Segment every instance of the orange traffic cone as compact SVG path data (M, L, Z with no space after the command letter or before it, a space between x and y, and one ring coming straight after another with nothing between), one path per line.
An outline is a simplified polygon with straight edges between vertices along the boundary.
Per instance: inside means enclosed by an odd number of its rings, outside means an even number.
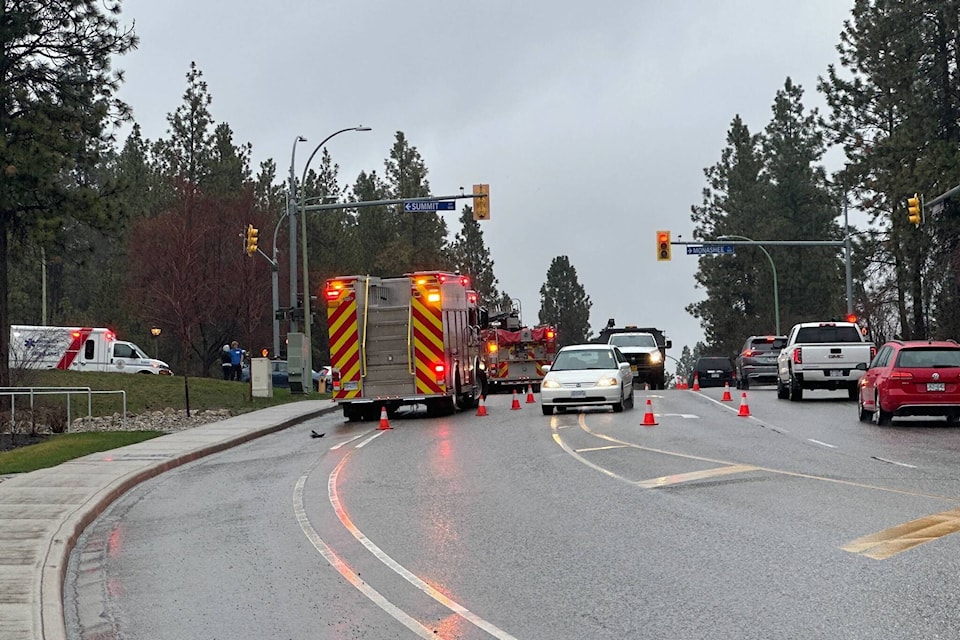
M387 430L392 428L389 423L387 415L387 411L385 406L382 406L381 409L380 421L379 425L378 430Z
M533 393L532 388L529 384L527 388L526 403L536 403L536 400Z
M697 372L694 375L694 380L692 390L695 391L700 391L699 377Z
M725 383L724 391L722 396L721 401L732 401L732 398L729 386L729 383Z
M514 389L513 393L513 397L512 401L511 410L517 410L521 409L516 389Z
M646 402L646 411L643 420L642 425L647 426L653 426L658 424L655 420L654 415L652 411L652 404L650 399L648 398Z
M476 414L476 416L488 416L487 411L484 402L484 397L481 395L479 399L479 402Z
M747 396L746 392L742 392L741 401L739 409L738 416L743 417L750 417L750 412L749 407L747 401Z

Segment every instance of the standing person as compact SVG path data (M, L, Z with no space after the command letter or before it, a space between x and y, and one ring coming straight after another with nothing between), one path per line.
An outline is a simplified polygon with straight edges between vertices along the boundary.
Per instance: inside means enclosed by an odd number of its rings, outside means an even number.
M230 354L231 358L231 364L233 375L233 379L237 381L241 380L243 358L244 354L244 350L240 348L237 341L233 341L231 344Z
M221 364L223 379L226 380L230 380L233 378L232 359L230 349L230 345L226 344L222 346L221 357Z

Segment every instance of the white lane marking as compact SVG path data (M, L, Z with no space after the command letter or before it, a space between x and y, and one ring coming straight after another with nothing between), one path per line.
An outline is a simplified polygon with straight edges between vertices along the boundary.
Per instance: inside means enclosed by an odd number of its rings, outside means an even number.
M386 430L381 430L371 436L359 444L354 448L358 449L363 447L367 444L371 442L376 438L384 434Z
M832 448L838 448L834 445L820 441L815 439L809 438L808 441L825 447Z
M876 456L873 456L873 458L879 461L891 464L908 468L917 468L917 466L910 464L896 461Z
M295 515L300 526L306 537L314 547L345 579L374 603L399 622L422 638L436 638L436 634L386 599L380 593L360 579L354 571L326 544L309 522L303 504L303 490L305 482L312 469L300 477L296 485L293 498Z
M330 450L333 451L337 450L346 445L360 438L364 437L367 433L362 433L353 437L346 441L330 447Z
M442 593L395 561L360 531L351 520L340 502L336 486L338 475L350 454L347 454L330 474L328 481L328 496L331 504L344 527L380 561L411 584L450 610L496 638L503 640L517 640L515 637L493 625Z

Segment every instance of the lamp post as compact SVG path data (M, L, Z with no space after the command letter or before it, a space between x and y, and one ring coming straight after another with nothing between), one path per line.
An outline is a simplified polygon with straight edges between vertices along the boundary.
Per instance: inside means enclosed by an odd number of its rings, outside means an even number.
M297 254L296 201L296 183L294 166L296 147L298 143L308 141L304 136L297 136L293 143L289 176L287 211L289 218L289 235L290 285L290 303L291 311L295 306L296 297L298 288L297 281L297 269L296 258ZM297 323L291 312L290 327L290 332L297 332ZM279 336L278 320L277 325L277 336ZM277 337L277 347L279 341L279 337Z
M310 294L308 264L307 237L306 210L306 198L300 198L301 214L302 255L303 287L303 314L304 334L307 345L304 376L308 381L304 387L312 390L312 327L310 305ZM370 127L360 126L344 128L329 135L316 146L310 155L304 167L301 182L302 186L305 182L310 162L319 150L330 140L337 135L351 131L371 131ZM296 253L291 252L291 261Z
M152 327L150 331L154 338L155 346L155 359L159 359L158 342L159 336L161 335L162 329L158 327Z
M780 335L780 320L779 305L778 286L777 273L774 261L766 249L761 244L755 245L765 254L770 264L772 270L773 284L773 290L775 313L775 323L776 335ZM751 239L744 236L727 234L718 236L719 240L729 239L736 240L742 240L750 242L756 242Z

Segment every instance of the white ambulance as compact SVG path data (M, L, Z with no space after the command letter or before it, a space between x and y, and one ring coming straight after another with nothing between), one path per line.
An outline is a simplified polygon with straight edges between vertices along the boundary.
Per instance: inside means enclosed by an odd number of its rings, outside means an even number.
M86 328L12 325L10 330L9 363L10 368L57 369L77 371L136 373L163 375L174 375L165 362L148 357L142 349L133 343L116 339L114 332L106 328Z

